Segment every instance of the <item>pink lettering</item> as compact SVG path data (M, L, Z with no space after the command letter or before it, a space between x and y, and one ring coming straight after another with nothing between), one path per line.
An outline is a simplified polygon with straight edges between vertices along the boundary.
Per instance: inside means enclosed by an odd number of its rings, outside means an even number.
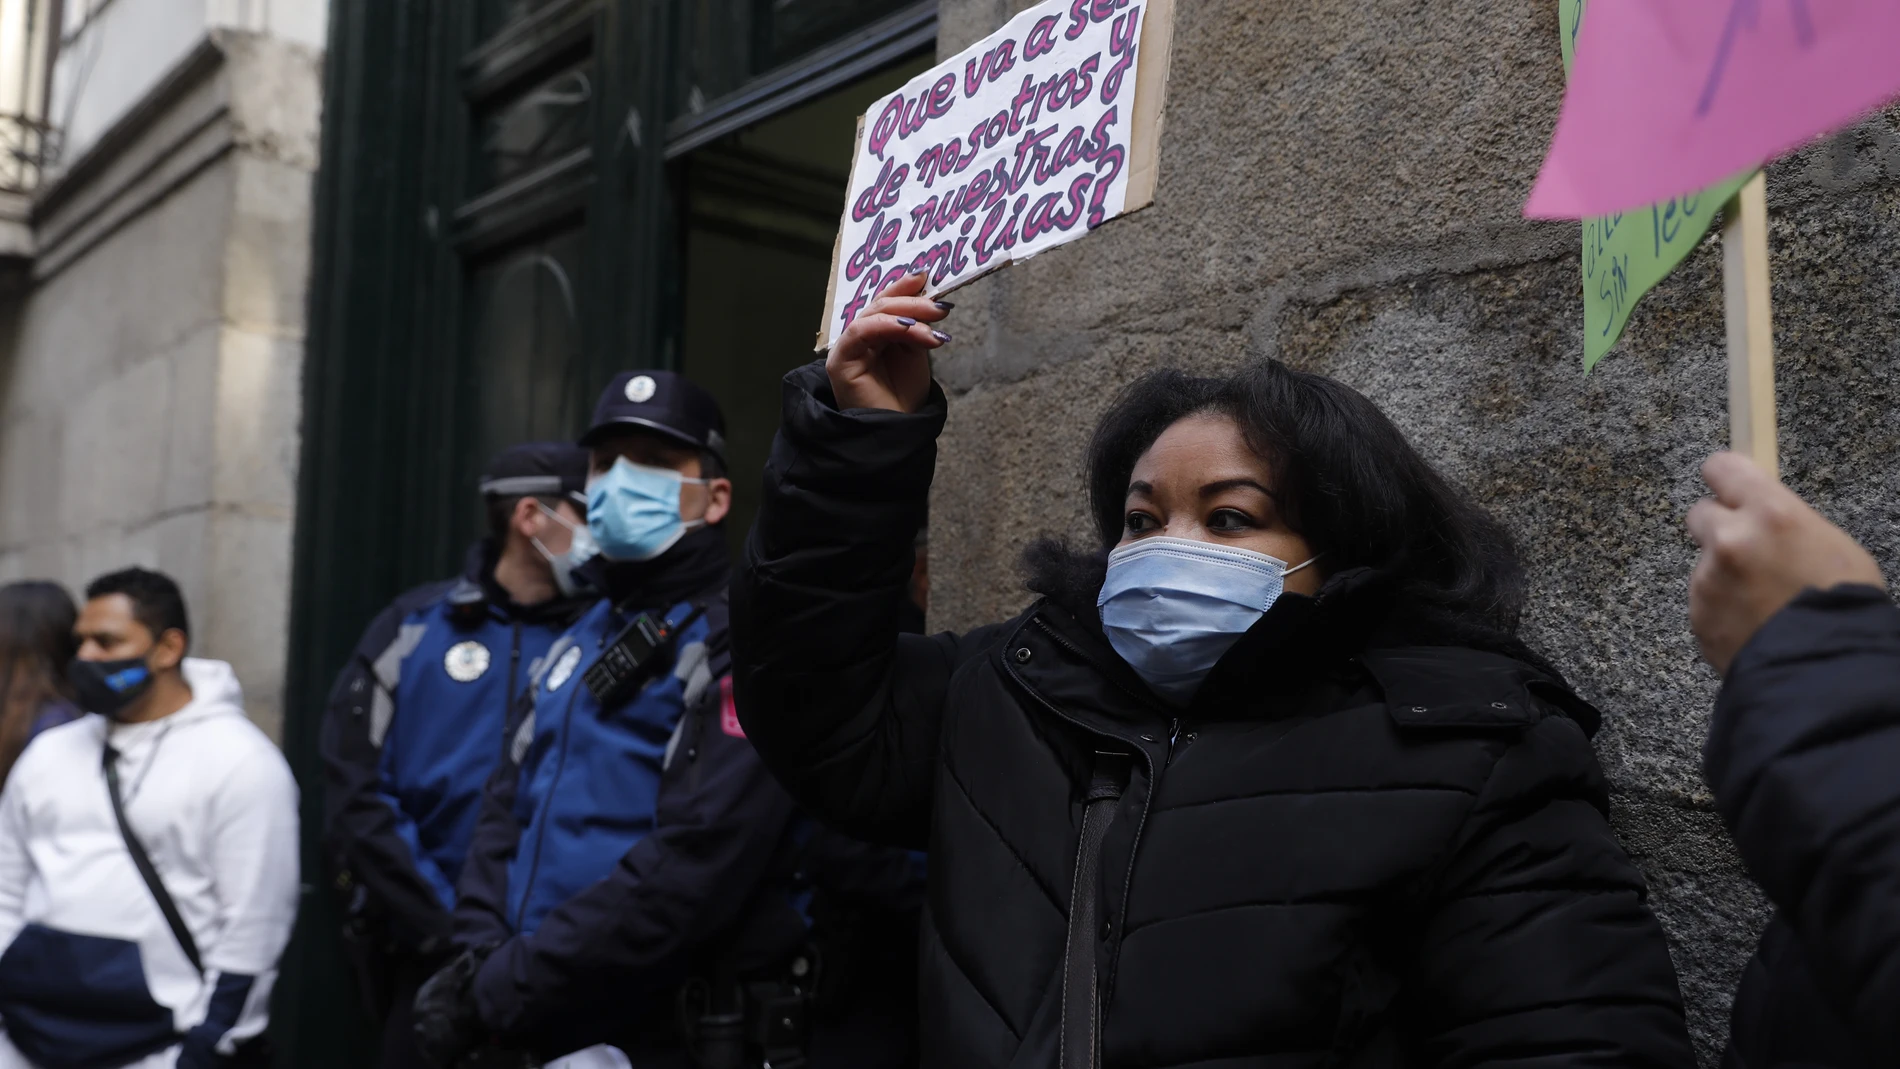
M1049 15L1038 20L1027 35L1024 44L1024 59L1032 61L1056 48L1055 30L1059 22L1059 16Z
M1116 19L1110 34L1110 54L1119 57L1104 77L1102 87L1101 102L1105 104L1112 102L1118 96L1125 72L1135 63L1137 28L1141 9L1137 7Z

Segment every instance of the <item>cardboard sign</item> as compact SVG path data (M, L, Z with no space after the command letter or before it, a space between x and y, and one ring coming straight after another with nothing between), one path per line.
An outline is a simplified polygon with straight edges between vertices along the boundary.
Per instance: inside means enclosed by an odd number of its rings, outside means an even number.
M1152 203L1172 29L1172 0L1048 0L1013 17L1003 28L872 105L862 118L817 349L826 349L885 284L905 274L928 271L927 295L940 295L1015 261L1079 238L1102 223Z
M1576 41L1577 58L1552 146L1525 210L1534 218L1585 218L1652 205L1745 172L1900 95L1900 3L1895 0L1592 0L1591 14Z
M1584 366L1586 373L1618 342L1638 301L1673 271L1706 234L1720 209L1748 179L1746 173L1703 191L1687 194L1644 209L1583 220L1581 260L1585 311ZM1586 0L1559 0L1559 26L1566 73L1571 71Z

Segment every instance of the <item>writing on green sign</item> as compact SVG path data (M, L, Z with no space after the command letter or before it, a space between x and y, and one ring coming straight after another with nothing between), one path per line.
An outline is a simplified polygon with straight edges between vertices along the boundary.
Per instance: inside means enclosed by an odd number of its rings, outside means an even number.
M1582 225L1582 264L1585 323L1585 371L1589 371L1618 342L1638 301L1665 278L1705 236L1720 209L1753 174L1752 170L1701 192L1686 195L1641 210L1585 220ZM1558 0L1560 36L1566 75L1572 63L1586 0Z

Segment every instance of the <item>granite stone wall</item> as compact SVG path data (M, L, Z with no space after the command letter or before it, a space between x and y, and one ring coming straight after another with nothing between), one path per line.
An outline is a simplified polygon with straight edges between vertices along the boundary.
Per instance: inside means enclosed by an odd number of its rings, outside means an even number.
M932 500L932 626L958 629L1003 617L1027 603L1012 563L1025 542L1045 532L1086 540L1080 454L1096 414L1132 375L1164 364L1217 372L1267 355L1340 377L1380 403L1426 455L1490 506L1519 537L1534 583L1527 633L1607 715L1596 745L1615 787L1614 822L1647 874L1671 942L1705 1065L1720 1052L1732 990L1767 910L1728 844L1699 774L1699 750L1717 684L1686 631L1686 583L1694 552L1680 521L1701 490L1696 465L1727 438L1720 237L1712 237L1638 309L1625 340L1593 374L1583 375L1578 226L1523 222L1519 214L1556 116L1563 87L1553 0L1261 2L1257 0L1180 0L1156 207L962 290L936 370L953 397ZM1788 482L1871 546L1890 571L1900 566L1900 383L1900 113L1895 111L1779 163L1769 173L1783 467ZM943 0L944 56L989 32L1022 6L996 0Z

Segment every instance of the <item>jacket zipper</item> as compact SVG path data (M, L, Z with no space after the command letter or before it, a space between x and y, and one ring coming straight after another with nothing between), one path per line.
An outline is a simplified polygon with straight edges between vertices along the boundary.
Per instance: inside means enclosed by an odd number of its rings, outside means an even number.
M513 624L513 635L506 691L504 695L504 709L510 707L515 697L517 685L517 674L520 657L522 636L522 623L517 619Z
M1103 733L1081 722L1052 703L1020 676L1007 657L1004 664L1011 677L1040 703L1062 720L1089 734L1108 738L1128 745L1140 755L1150 779L1148 797L1150 804L1159 786L1160 773L1147 749L1138 742ZM1130 845L1129 861L1125 872L1121 897L1113 924L1113 931L1118 934L1125 930L1125 920L1134 869L1150 805L1145 802L1141 809ZM1091 659L1085 653L1036 616L1031 619L1041 631L1062 647L1085 660ZM1117 970L1111 968L1099 978L1098 1006L1105 1012ZM1110 963L1119 956L1117 950ZM1121 935L1117 934L1112 937L1119 941Z
M565 759L567 755L573 708L581 685L576 681L576 688L571 691L563 713L560 735L559 751L553 777L545 801L550 805L556 794L564 773ZM549 827L545 819L535 843L533 855L516 912L514 927L516 934L520 934L533 889L538 877L539 863L543 847L549 832Z

